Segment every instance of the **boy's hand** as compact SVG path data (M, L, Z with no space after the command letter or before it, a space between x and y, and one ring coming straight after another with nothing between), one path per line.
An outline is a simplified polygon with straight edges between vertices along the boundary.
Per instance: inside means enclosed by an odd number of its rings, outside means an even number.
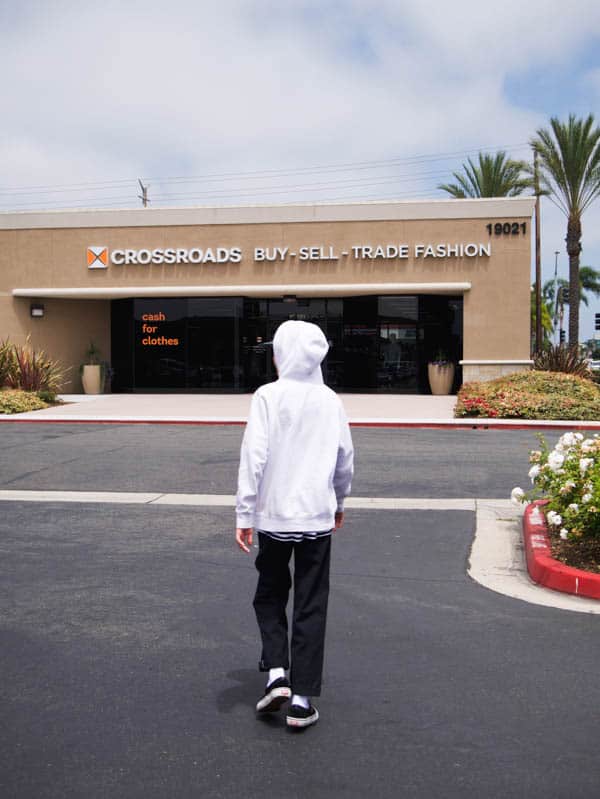
M252 546L253 538L253 528L236 528L236 541L238 545L241 549L247 553L250 553L250 546Z
M343 511L339 512L339 511L335 513L335 529L339 529L342 528L344 521L344 513Z

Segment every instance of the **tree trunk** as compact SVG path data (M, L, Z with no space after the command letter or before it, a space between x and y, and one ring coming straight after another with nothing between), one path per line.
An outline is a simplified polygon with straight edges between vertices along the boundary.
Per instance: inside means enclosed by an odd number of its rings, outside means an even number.
M581 247L581 222L578 214L569 215L566 240L566 248L569 259L569 346L578 345L579 333L579 312L580 296L579 267Z

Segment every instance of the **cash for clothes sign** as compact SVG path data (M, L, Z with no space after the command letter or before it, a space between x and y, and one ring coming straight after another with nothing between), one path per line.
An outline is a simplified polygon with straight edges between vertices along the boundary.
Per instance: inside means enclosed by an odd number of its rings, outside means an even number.
M161 323L168 321L165 312L159 311L154 313L146 313L142 314L141 330L141 344L146 347L169 346L175 347L179 346L180 342L178 337L169 337L161 333Z

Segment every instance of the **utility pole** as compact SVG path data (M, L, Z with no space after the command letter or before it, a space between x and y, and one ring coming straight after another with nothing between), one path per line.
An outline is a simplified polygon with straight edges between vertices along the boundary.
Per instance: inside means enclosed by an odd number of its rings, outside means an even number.
M555 301L554 320L555 329L557 324L558 318L558 294L557 279L558 263L559 251L555 251L555 258L554 281L554 297ZM555 330L555 344L556 342L556 328ZM562 328L562 320L560 325Z
M541 311L542 299L541 295L542 291L541 260L541 247L540 243L541 239L540 230L541 221L540 202L539 174L538 169L538 153L534 148L534 177L536 201L535 206L535 287L536 327L535 337L536 339L536 352L541 352L542 348L542 324Z
M141 195L138 195L138 198L142 200L143 207L146 207L150 201L147 194L149 186L145 186L139 178L138 182L140 186L142 193Z

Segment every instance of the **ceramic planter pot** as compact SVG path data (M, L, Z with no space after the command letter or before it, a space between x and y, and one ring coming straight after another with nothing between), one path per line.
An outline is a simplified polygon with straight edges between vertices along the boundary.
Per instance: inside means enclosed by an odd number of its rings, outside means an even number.
M102 394L103 372L102 365L91 364L83 365L82 378L83 391L87 394Z
M432 363L428 363L428 377L432 395L446 395L450 394L454 378L455 368L453 363L440 364Z

